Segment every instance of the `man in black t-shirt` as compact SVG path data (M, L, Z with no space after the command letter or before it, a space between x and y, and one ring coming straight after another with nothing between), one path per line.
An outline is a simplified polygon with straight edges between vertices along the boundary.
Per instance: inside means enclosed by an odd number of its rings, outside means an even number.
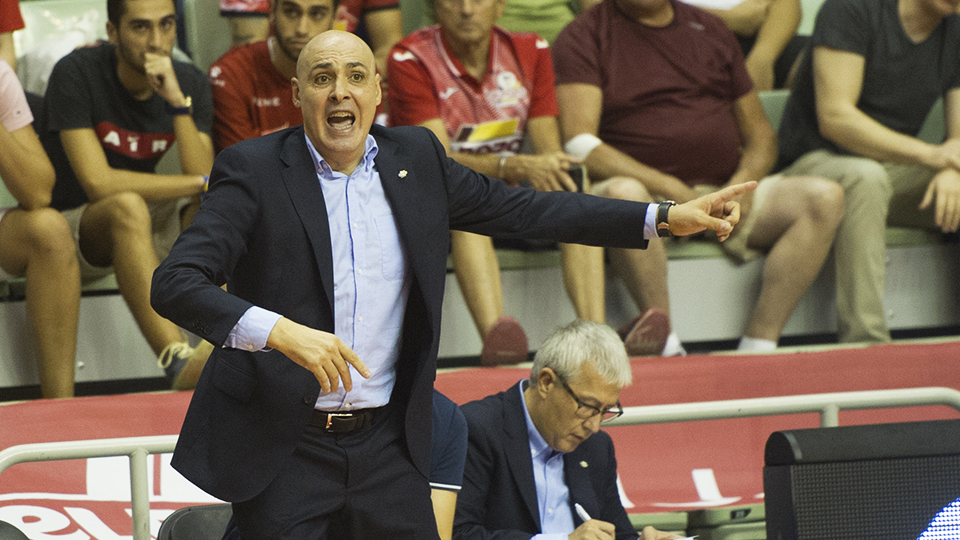
M783 174L809 174L830 178L844 187L845 212L835 238L839 337L842 342L881 342L891 340L883 307L886 225L933 228L946 232L956 231L960 222L960 120L945 118L946 142L935 146L916 138L932 106L942 96L947 111L960 110L960 19L957 0L827 0L819 10L810 50L800 68L780 126L779 167L787 167Z
M155 313L149 305L150 280L153 272L195 210L214 159L211 139L212 107L209 86L203 73L195 67L170 59L176 35L176 14L173 0L107 0L109 43L76 50L59 61L51 75L45 101L44 144L57 172L52 205L66 217L78 246L82 276L88 280L114 272L124 299L175 390L193 388L210 347L190 348L178 327ZM158 175L154 170L158 161L175 142L178 146L181 175Z

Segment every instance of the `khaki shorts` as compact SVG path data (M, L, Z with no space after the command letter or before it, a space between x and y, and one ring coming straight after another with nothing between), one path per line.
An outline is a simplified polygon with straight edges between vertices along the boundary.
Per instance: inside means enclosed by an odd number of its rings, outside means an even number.
M772 188L784 175L777 174L762 178L753 193L752 211L734 227L734 233L723 242L718 242L716 235L703 233L690 237L672 238L668 241L677 242L683 242L692 240L717 242L724 253L738 263L743 263L754 259L762 255L763 251L748 247L747 242L765 201ZM698 185L693 187L699 197L719 190L721 186L709 185ZM591 193L595 195L601 195L611 180L605 180L592 186ZM655 197L656 202L663 201L661 197Z
M190 196L181 198L156 201L151 201L147 203L151 218L153 245L158 260L163 260L169 253L181 230L181 218L182 210L194 200ZM113 267L102 267L91 264L83 257L79 245L79 229L82 216L89 204L85 204L79 207L61 212L67 221L74 241L77 248L77 255L79 262L82 282L86 283L100 279L114 273Z

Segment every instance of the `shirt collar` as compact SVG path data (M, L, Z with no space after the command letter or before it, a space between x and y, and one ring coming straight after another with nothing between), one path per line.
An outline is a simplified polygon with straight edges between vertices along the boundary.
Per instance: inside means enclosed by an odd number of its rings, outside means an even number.
M529 384L529 380L525 379L518 382L519 386L522 406L525 417L531 454L534 457L543 456L540 458L545 461L557 455L562 455L564 452L555 451L545 440L539 432L533 422L530 416L526 405L524 391Z
M310 154L313 161L314 167L320 177L326 180L332 180L338 177L346 178L346 176L333 170L317 150L308 136L304 133L305 140ZM355 176L359 172L369 172L374 167L374 159L378 153L379 149L376 140L372 135L368 134L365 143L365 149L363 158L351 176Z

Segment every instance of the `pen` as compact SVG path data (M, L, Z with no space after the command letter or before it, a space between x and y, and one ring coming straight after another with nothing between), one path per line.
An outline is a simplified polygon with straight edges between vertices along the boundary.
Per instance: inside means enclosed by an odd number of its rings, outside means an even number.
M583 507L579 503L575 503L574 507L577 514L584 522L588 521L592 519Z

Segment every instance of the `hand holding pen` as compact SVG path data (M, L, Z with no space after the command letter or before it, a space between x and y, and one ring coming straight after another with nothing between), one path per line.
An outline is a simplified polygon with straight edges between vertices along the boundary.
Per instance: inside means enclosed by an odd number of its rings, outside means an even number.
M574 508L578 516L584 523L579 527L569 536L570 540L577 540L583 538L615 538L615 528L611 530L609 537L603 536L577 536L578 531L589 523L598 523L606 525L611 524L597 520L593 520L583 506L578 503L574 503ZM658 530L651 526L648 526L643 529L641 536L641 540L695 540L697 536L684 537L671 533Z

